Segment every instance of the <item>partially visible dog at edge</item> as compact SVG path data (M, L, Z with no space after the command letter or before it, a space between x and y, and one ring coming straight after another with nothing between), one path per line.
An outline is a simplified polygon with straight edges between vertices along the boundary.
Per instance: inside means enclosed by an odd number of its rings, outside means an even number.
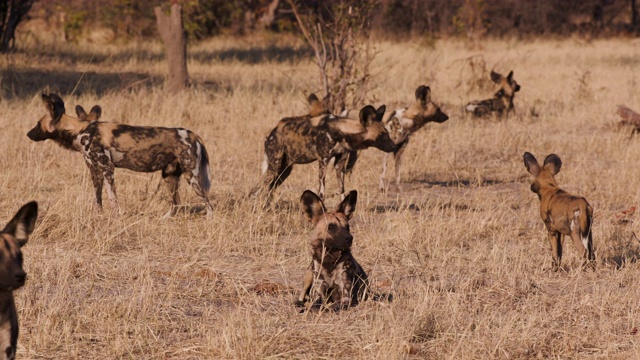
M358 150L374 147L386 152L394 151L396 147L381 121L386 108L384 105L377 109L369 105L362 108L358 120L332 115L323 103L313 94L308 97L310 112L306 115L281 119L266 139L264 145L265 152L261 179L258 185L251 190L253 196L266 191L267 204L273 192L290 175L294 164L307 164L315 161L319 163L319 183L318 196L323 199L325 192L325 180L328 164L334 158L334 166L340 189L339 193L344 197L344 176L352 170Z
M562 238L566 235L570 236L574 245L584 260L583 265L587 264L595 269L595 257L592 236L592 228L593 210L585 198L569 194L560 188L554 177L560 170L562 163L559 157L555 154L551 154L546 157L541 167L535 158L530 152L525 152L523 158L526 169L533 177L531 183L531 191L538 195L540 202L540 215L545 225L552 252L553 264L553 270L557 271L560 266L563 252L562 245Z
M35 201L23 205L13 218L0 233L2 244L0 248L0 354L2 359L15 359L17 343L19 333L18 318L13 292L23 286L26 280L26 273L23 268L23 259L21 248L27 243L29 236L34 230L39 205Z
M135 126L110 122L97 121L102 113L100 107L95 105L88 115L81 106L76 107L77 118L65 114L65 106L63 101L57 94L41 95L46 112L33 129L28 132L27 136L34 141L52 140L66 149L81 152L90 171L95 193L95 207L102 209L102 189L104 184L113 210L119 211L114 180L114 168L123 168L139 172L149 172L162 171L162 176L168 187L172 196L172 207L164 217L174 216L180 203L178 191L180 177L183 175L199 197L204 201L208 215L212 214L212 207L208 195L210 188L210 175L208 155L201 138L189 130L182 128Z
M305 308L305 300L310 300L312 308L336 310L345 309L367 299L369 286L367 275L351 253L353 237L350 231L349 222L356 208L357 196L357 191L351 191L333 212L328 212L322 200L313 191L305 190L300 199L303 215L315 228L310 242L312 254L312 261L304 276L303 288L295 304L298 308Z
M403 107L389 112L384 116L382 121L396 147L393 153L395 165L395 184L397 189L400 190L400 174L402 155L408 144L411 135L430 122L443 123L449 119L448 115L443 112L440 107L431 100L431 90L429 86L421 85L415 90L415 103L407 107ZM382 163L382 170L379 180L379 186L381 190L386 190L385 181L387 170L387 164L390 153L385 153Z
M511 111L515 112L514 102L513 102L516 92L520 91L520 86L513 77L513 71L510 71L506 77L494 71L491 71L491 80L500 86L499 90L494 94L493 98L484 100L478 100L472 101L465 105L465 110L472 113L477 117L483 117L495 113L501 115L506 112L507 117Z

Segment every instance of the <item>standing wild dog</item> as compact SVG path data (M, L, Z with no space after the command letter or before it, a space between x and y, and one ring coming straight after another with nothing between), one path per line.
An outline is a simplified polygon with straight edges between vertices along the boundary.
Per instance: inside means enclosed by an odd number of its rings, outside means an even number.
M23 206L0 233L3 244L0 248L0 354L2 359L14 359L15 355L19 331L17 313L13 295L13 291L25 285L26 274L23 268L23 257L20 248L25 245L34 228L37 217L38 206L36 202L30 202Z
M491 80L496 84L500 85L500 89L494 94L493 98L484 100L476 100L469 103L465 106L465 110L472 113L477 117L487 116L494 112L501 116L505 110L507 117L510 111L515 111L513 100L516 92L520 91L520 86L513 77L513 71L510 71L507 77L505 77L498 73L491 71Z
M303 289L296 302L296 306L304 306L305 299L310 298L314 306L322 307L332 303L331 308L335 310L348 308L367 298L368 290L368 280L365 272L352 255L350 250L353 240L348 223L356 209L357 191L351 191L333 212L327 212L324 204L320 198L313 192L306 190L302 195L300 200L303 213L305 217L314 227L313 237L310 243L312 252L312 263L305 273L304 278Z
M593 248L592 233L591 229L592 223L593 210L585 198L569 194L559 187L554 177L560 170L562 163L557 155L551 154L546 157L542 168L532 154L525 152L524 157L524 163L527 170L533 177L530 190L538 195L540 202L540 215L546 227L552 250L553 260L553 269L557 270L560 266L562 255L562 239L565 234L570 236L576 249L580 252L584 259L595 266L595 256Z
M197 195L205 201L208 215L213 212L208 196L210 181L208 155L201 139L191 131L181 128L150 127L134 126L109 122L89 121L100 117L101 110L96 106L88 116L81 107L77 111L79 118L65 115L65 104L57 94L48 95L42 94L46 113L28 133L28 137L34 141L53 140L64 148L81 152L90 171L95 191L95 204L98 209L102 209L102 188L105 184L111 206L117 211L118 207L114 179L114 169L118 167L140 172L153 172L162 170L162 176L167 184L172 195L172 207L165 216L174 215L180 202L178 190L180 176L184 174L188 183L191 184Z
M441 111L440 107L431 101L431 91L429 86L421 85L415 91L416 102L411 106L398 109L383 117L383 124L388 131L392 140L397 146L393 153L395 161L395 185L399 190L400 178L400 170L402 155L409 141L410 135L417 131L429 122L435 122L440 123L445 122L448 118L447 114ZM380 189L384 191L388 160L390 153L385 153L382 164L382 171L379 181Z
M325 191L325 178L328 164L333 158L340 189L340 194L344 195L344 178L354 160L351 156L358 150L374 147L386 152L394 151L395 145L381 122L385 109L384 105L377 110L371 106L365 106L360 112L359 120L340 117L329 114L325 107L318 106L322 111L321 115L311 103L312 113L302 116L282 119L271 132L265 141L265 157L262 169L262 177L258 186L251 191L254 195L266 190L268 200L273 192L290 174L294 164L307 164L315 161L319 161L319 197L323 198ZM310 102L317 102L317 98L313 95L308 98Z

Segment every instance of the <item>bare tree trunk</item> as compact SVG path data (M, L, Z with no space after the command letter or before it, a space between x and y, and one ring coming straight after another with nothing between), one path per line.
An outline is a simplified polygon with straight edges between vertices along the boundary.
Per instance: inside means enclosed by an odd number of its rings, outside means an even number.
M263 29L267 29L272 25L275 20L276 16L276 11L279 5L279 0L271 0L264 13L257 21L257 22Z
M13 48L15 37L15 29L23 18L30 10L35 0L0 0L0 53L5 53Z
M160 7L155 7L154 10L157 22L158 29L165 47L169 69L169 81L168 88L170 92L176 93L182 90L188 85L189 81L186 58L186 39L181 14L181 6L175 1L171 7L171 12L169 16L163 13Z
M638 16L637 9L636 0L631 0L631 23L633 31L638 29Z

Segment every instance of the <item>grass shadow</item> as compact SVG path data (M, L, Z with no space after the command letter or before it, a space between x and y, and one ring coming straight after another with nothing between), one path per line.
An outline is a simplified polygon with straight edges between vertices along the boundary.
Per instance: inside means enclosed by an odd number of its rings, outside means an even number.
M3 73L0 83L0 96L4 99L12 99L16 98L23 99L30 98L41 92L57 93L63 96L74 92L77 96L86 93L95 94L99 96L111 91L132 91L142 89L149 89L162 86L164 78L144 73L131 72L113 73L80 72L76 71L47 71L35 69L25 69L15 70L9 69Z
M292 63L310 59L313 54L311 48L307 46L299 47L271 45L263 48L251 48L247 49L235 48L217 51L193 51L189 52L189 58L198 62L205 63L216 62L233 62L235 61L251 65L270 62L283 63L288 62Z

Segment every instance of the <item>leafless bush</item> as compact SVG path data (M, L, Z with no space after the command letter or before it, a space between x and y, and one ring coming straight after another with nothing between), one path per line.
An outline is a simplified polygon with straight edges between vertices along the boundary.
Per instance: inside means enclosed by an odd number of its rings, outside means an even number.
M377 4L376 0L357 1L347 0L330 1L324 2L314 7L309 6L303 7L298 5L292 0L288 0L302 32L315 54L315 62L318 67L323 90L329 99L329 108L335 113L343 111L348 105L357 106L364 104L371 85L372 76L370 66L375 55L375 51L370 44L371 22L374 10Z

